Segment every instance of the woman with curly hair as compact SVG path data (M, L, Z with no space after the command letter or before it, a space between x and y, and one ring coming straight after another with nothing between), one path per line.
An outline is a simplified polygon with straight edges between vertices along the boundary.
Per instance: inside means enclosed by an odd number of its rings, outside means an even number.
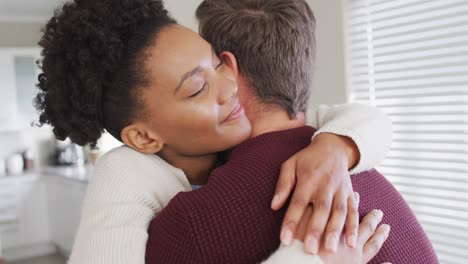
M41 90L36 99L37 108L40 112L40 124L50 124L57 139L70 138L75 144L95 146L105 130L126 145L108 153L99 160L89 184L83 207L82 216L70 263L144 263L145 246L149 221L179 192L192 190L190 184L201 185L205 183L211 170L223 162L219 154L250 138L251 126L238 102L237 81L230 66L225 64L202 38L195 33L177 24L158 0L75 0L58 9L46 25L40 44L43 56L38 86ZM315 143L314 151L321 149L327 175L337 167L355 168L359 171L374 167L373 158L361 154L385 153L387 146L373 152L354 147L353 163L348 161L348 150L342 143L334 145L333 153L319 143ZM353 110L346 114L335 108L325 108L311 125L320 128L325 123L331 127L339 127L341 118L355 118ZM361 130L353 133L373 134L385 120L377 121L373 118L381 115L376 110L359 117L353 125L354 130L362 124ZM333 163L338 155L341 159L338 165ZM335 131L319 129L318 133ZM342 190L326 187L336 193ZM307 166L298 161L297 166ZM319 136L312 142L319 142Z

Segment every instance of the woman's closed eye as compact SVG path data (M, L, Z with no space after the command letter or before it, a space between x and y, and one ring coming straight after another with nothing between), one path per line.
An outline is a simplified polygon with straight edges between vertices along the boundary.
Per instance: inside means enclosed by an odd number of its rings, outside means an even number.
M192 98L196 97L202 93L206 88L207 87L207 83L205 82L201 88L196 92L190 96L188 97L191 98ZM218 65L216 65L215 69L218 70L224 63L223 59L222 61L221 59Z
M188 97L190 98L194 98L201 94L206 88L207 84L208 83L204 83L204 85L196 92L190 96Z

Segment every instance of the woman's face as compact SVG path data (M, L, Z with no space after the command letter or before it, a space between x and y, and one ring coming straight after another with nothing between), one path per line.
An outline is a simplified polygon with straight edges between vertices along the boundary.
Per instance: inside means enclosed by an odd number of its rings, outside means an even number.
M164 148L169 149L183 155L199 155L210 154L231 148L250 137L251 127L239 102L236 77L232 68L221 61L213 51L211 45L193 31L178 25L174 25L165 28L158 34L155 45L149 48L146 64L150 82L149 88L143 90L143 100L145 105L147 126L161 137L165 143Z

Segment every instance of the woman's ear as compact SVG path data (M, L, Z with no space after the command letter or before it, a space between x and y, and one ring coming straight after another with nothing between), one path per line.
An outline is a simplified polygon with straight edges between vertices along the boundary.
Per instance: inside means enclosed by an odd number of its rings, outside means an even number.
M124 128L121 132L121 138L124 143L130 147L140 152L147 154L154 154L160 152L164 145L162 138L146 129L142 124L131 124Z
M226 65L232 69L237 79L239 72L237 61L235 57L231 52L225 51L220 54L220 59L223 60Z

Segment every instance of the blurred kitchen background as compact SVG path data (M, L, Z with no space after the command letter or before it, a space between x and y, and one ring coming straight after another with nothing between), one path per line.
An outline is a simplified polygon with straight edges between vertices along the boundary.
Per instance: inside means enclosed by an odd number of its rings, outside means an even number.
M410 204L435 246L441 263L467 263L468 255L468 114L468 0L308 0L317 18L318 61L311 106L357 101L376 105L390 115L394 124L394 141L391 152L379 168L396 186ZM37 43L41 35L40 30L60 0L0 0L0 260L18 264L63 263L70 252L80 216L80 209L94 160L110 149L121 144L107 135L99 142L99 152L54 140L50 127L37 128L34 124L38 117L32 105L37 89L35 85L38 72L35 62L41 55ZM166 0L167 6L180 23L196 30L194 11L201 0Z

